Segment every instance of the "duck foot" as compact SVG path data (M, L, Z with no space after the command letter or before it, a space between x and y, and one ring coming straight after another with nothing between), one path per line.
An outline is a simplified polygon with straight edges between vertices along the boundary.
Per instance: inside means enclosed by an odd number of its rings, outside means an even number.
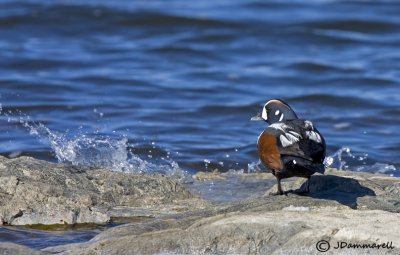
M277 178L277 192L270 193L270 195L274 196L279 195L287 195L287 192L283 192L281 186L281 179L279 178Z
M280 191L276 191L278 192L273 192L268 194L271 196L286 195L287 196L289 191L284 191L286 192Z

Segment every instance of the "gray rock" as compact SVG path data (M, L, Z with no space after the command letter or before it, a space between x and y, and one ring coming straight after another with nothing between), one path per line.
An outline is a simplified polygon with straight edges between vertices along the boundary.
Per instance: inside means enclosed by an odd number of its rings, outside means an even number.
M43 253L39 251L35 251L24 246L5 242L7 243L0 243L0 255L41 255L45 253Z
M113 217L124 218L129 223L108 229L87 242L46 248L41 251L46 254L197 254L320 254L316 247L319 240L329 241L330 250L324 254L400 254L400 179L382 175L344 171L328 170L325 175L312 176L309 194L301 195L295 193L305 187L304 179L298 178L290 179L283 183L283 188L289 191L286 196L272 196L268 194L277 187L261 192L256 192L248 199L222 204L209 203L192 195L185 186L173 179L159 175L126 174L99 170L85 170L50 163L23 157L11 160L0 157L0 217L3 223L13 224L103 222ZM395 249L356 249L352 248L334 249L339 241L358 245L390 242ZM28 254L36 252L19 246L1 243L0 250L16 251L12 254ZM223 182L227 175L214 173L209 176L203 175L199 178L194 178L195 182L217 178L219 185ZM269 174L259 174L259 178L268 183L275 178ZM243 174L243 182L251 176ZM258 174L252 174L251 178L257 178ZM325 242L320 248L328 247Z
M317 249L318 242L322 240L330 242L330 250L324 254L400 254L400 216L398 212L400 179L386 176L363 173L329 170L326 176L313 176L309 194L302 196L290 191L286 196L272 196L265 194L242 201L218 206L214 205L204 209L172 215L165 215L141 222L127 224L107 230L86 243L61 246L44 249L44 251L65 254L321 254ZM366 245L380 244L389 242L395 249L357 249L351 248L335 249L338 242L346 242L347 244ZM304 184L302 179L295 179L284 183L286 189L302 190ZM322 243L320 248L327 248L327 244Z
M134 224L113 229L103 233L89 243L46 249L46 251L59 252L63 254L161 254L167 253L182 254L320 254L316 248L317 243L322 240L329 241L332 250L337 254L399 254L400 237L398 224L393 224L400 220L400 214L378 211L359 211L348 209L320 208L316 209L291 206L280 211L254 212L238 212L218 215L197 220L188 226L182 227L176 224L157 222ZM394 250L372 250L367 251L363 249L355 250L351 249L333 250L338 241L357 244L367 244L393 242Z
M96 169L84 170L71 166L55 164L26 157L22 157L14 159L8 159L0 156L0 224L17 225L46 224L106 223L113 217L119 217L117 208L125 207L125 216L138 216L137 212L141 210L146 217L149 213L145 210L151 211L153 215L157 215L161 212L168 214L207 204L194 196L181 184L175 180L161 175L133 174L114 172Z

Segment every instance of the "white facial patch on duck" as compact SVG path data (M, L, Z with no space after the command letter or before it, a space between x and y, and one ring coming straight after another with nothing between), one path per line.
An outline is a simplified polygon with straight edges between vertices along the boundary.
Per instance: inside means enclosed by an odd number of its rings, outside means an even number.
M317 132L313 131L306 131L306 135L308 139L312 140L318 143L319 143L323 142L321 141L321 137Z
M261 119L268 120L267 112L265 107L264 106L262 113L261 117L263 118Z
M297 164L296 160L293 160L293 164Z
M282 115L280 117L279 121L282 121L284 117L284 116L283 112Z
M280 112L281 111L277 110L275 111L275 115L278 115Z

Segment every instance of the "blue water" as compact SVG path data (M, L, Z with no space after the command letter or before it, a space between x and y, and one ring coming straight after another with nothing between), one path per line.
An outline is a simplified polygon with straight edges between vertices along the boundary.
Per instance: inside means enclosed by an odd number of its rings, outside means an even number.
M22 245L28 246L34 249L40 249L45 248L50 246L61 245L78 242L88 241L103 230L109 228L105 226L100 226L92 229L88 228L86 229L76 229L52 231L38 230L21 227L0 227L0 242L4 241L16 243Z
M326 138L332 166L364 171L383 172L400 176L399 167L400 138L397 134L400 121L400 50L400 4L395 1L253 1L249 0L188 2L180 1L91 1L84 4L80 1L4 1L0 2L0 90L2 110L0 130L0 154L12 157L28 155L53 161L74 162L75 158L62 155L62 151L76 151L78 146L65 148L68 142L82 143L82 135L127 144L121 153L128 153L148 161L166 160L176 162L180 168L190 171L207 170L247 169L249 164L256 162L255 142L264 125L249 122L249 118L257 112L266 100L277 97L288 101L301 117L314 121ZM37 134L30 128L33 124L44 126L58 140L57 145L53 144L48 132ZM82 158L96 153L79 152ZM88 164L96 163L96 159L88 159Z
M399 176L400 125L400 50L400 4L395 1L260 1L254 0L186 2L182 1L50 1L2 1L0 3L0 89L2 112L0 119L0 154L12 157L28 155L53 161L76 161L76 158L62 155L62 151L75 151L79 146L65 148L68 142L82 143L82 136L101 136L103 140L127 144L121 153L129 153L149 162L163 160L176 163L186 171L244 169L257 160L255 145L257 136L266 125L249 122L249 118L261 109L266 100L277 97L286 100L302 118L314 121L326 138L332 166L372 172L378 171ZM47 131L37 134L32 130L32 123L41 124L58 140L55 146ZM83 157L93 154L77 152ZM88 159L90 165L97 159Z
M278 97L290 103L299 116L313 121L326 138L329 157L326 164L339 168L384 173L400 177L400 86L400 4L396 1L344 1L326 0L304 1L289 0L275 1L247 0L225 1L81 1L77 0L59 1L0 0L0 154L11 158L26 155L51 161L103 167L113 170L151 172L155 171L170 172L179 169L189 172L219 170L253 171L258 160L254 143L266 124L249 122L250 117L259 111L267 99ZM68 235L54 239L45 234L38 245L26 244L36 248L63 243L66 237L70 242L83 241L89 237L68 239ZM30 236L32 231L11 230L17 236ZM24 238L10 239L15 242Z

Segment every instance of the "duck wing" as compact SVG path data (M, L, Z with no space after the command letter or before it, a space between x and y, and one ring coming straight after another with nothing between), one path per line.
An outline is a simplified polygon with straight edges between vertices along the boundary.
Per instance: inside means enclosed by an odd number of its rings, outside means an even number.
M308 161L313 164L317 163L322 164L325 157L326 145L323 137L310 121L297 119L271 124L260 136L258 145L260 154L260 145L263 145L261 151L264 151L263 156L264 158L268 157L270 161L274 162L277 166L277 160L271 160L271 156L265 156L264 154L273 152L275 158L277 153L278 153L282 156L286 155L301 158ZM267 150L263 147L272 147ZM265 142L269 140L269 144Z

